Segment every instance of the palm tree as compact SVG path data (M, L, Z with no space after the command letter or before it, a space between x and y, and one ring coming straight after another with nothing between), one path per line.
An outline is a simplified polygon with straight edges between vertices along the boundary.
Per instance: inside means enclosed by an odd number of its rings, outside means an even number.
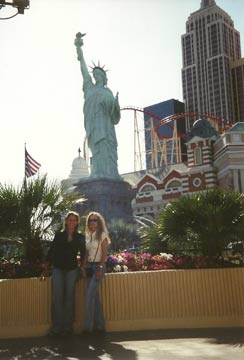
M1 235L5 235L7 236L10 234L18 234L17 227L17 216L16 216L19 211L20 203L19 199L20 201L19 193L20 191L17 187L16 189L11 185L4 185L0 184L0 231Z
M167 237L162 234L160 234L160 228L159 221L158 223L149 225L146 227L141 227L139 231L140 237L141 237L142 247L142 251L145 252L149 252L154 255L158 254L162 252L167 252L168 250L168 244Z
M230 191L226 192L219 189L214 189L203 193L180 197L180 198L167 205L165 209L160 213L157 225L154 229L153 236L154 244L156 236L158 244L167 242L167 250L176 253L193 253L201 255L217 256L222 254L225 248L231 243L233 244L242 241L244 208L244 194L242 194ZM150 243L150 233L146 243ZM161 250L165 251L165 248Z
M23 244L24 254L29 261L34 261L42 256L41 241L50 239L61 223L62 216L67 210L71 209L78 196L77 194L64 194L63 190L56 181L49 182L46 175L34 179L24 180L21 187L16 189L11 185L4 185L0 184L0 228L1 234L15 239L20 238Z
M108 228L111 240L111 249L113 252L116 251L131 250L139 247L139 235L137 231L138 227L138 225L137 224L127 223L120 219L115 219L117 220L113 220L108 224Z

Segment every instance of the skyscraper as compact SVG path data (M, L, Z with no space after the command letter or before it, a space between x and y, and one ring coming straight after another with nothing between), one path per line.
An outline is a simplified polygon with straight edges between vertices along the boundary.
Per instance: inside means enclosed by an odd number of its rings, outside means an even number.
M233 89L234 107L234 118L236 122L244 122L244 58L233 61L232 66L232 85Z
M202 0L201 5L199 10L191 13L186 23L186 32L182 37L182 47L183 63L182 74L183 96L186 112L197 112L201 114L212 114L216 116L232 122L239 121L244 121L244 119L234 119L237 112L235 108L236 101L234 97L240 97L240 93L234 93L233 88L233 80L232 67L241 57L240 34L234 27L234 23L230 16L216 4L216 0ZM188 128L191 124L188 119Z

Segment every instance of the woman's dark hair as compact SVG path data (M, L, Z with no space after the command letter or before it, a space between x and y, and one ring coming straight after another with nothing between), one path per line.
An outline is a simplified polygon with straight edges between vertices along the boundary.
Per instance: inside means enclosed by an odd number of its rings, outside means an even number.
M80 217L78 213L74 211L69 211L66 215L64 219L63 227L63 231L66 231L67 229L67 221L70 216L75 216L77 219L78 223L76 227L75 228L75 232L79 231L78 230L79 225L80 221Z

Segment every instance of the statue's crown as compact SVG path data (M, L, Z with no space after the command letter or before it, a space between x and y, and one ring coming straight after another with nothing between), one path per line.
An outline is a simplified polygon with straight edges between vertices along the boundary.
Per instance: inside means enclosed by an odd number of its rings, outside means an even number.
M93 73L96 69L98 69L104 73L106 76L106 72L109 70L105 70L105 64L104 66L100 66L100 63L98 59L98 64L96 65L93 61L93 67L90 67L92 70Z

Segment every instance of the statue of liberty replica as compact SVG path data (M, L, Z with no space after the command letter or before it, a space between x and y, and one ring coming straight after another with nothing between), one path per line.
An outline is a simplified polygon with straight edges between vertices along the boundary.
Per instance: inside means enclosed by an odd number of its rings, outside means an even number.
M83 81L84 103L83 111L84 113L84 124L89 148L92 154L90 178L107 178L116 179L120 178L118 173L117 160L117 142L115 130L115 125L120 121L120 110L118 98L118 94L114 97L112 92L107 86L107 77L106 70L98 64L93 67L92 72L94 80L94 83L88 69L83 54L82 47L83 43L82 34L78 33L76 36L75 43Z
M84 195L87 200L78 211L82 214L92 210L101 212L108 222L112 218L120 218L124 219L132 216L132 211L130 202L132 198L132 193L129 189L129 184L124 181L119 175L117 162L118 158L117 151L118 147L115 130L115 125L119 123L120 119L120 109L118 97L118 92L115 97L112 92L107 86L107 71L99 64L92 66L92 76L89 72L83 53L83 38L85 34L77 33L74 43L77 51L78 59L83 80L84 104L83 108L84 120L84 125L89 148L92 154L90 176L81 180L77 185L79 192Z

